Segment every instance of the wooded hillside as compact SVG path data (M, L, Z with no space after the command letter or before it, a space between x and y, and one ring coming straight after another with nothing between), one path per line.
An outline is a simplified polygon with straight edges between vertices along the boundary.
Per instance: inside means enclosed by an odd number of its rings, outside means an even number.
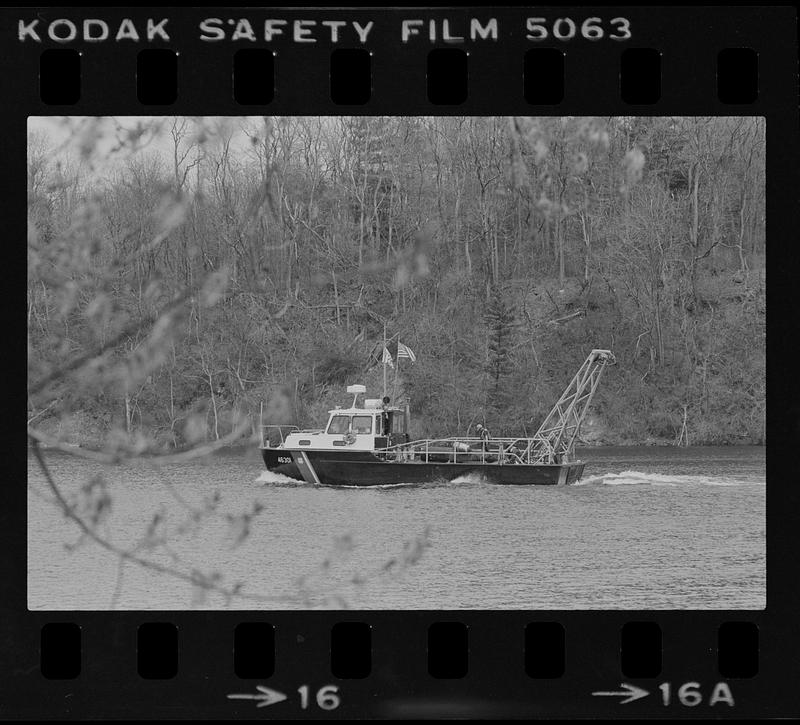
M317 426L327 409L345 401L344 385L361 381L380 394L382 328L416 352L415 364L403 358L395 394L409 394L415 435L464 433L480 420L496 434L532 432L592 347L612 349L619 363L604 376L584 435L592 442L763 443L765 438L765 125L759 118L542 118L296 117L256 119L145 119L134 123L79 118L65 123L64 140L33 127L29 135L28 234L29 425L87 446L122 439L140 446L170 446L221 438L244 415L257 416L263 400L271 421Z

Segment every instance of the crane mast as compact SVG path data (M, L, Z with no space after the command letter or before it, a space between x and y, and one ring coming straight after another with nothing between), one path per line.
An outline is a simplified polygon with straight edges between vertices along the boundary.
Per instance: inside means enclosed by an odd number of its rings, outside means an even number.
M528 444L525 457L528 461L538 463L562 463L572 459L575 442L605 366L616 362L613 354L610 350L594 349L588 356Z

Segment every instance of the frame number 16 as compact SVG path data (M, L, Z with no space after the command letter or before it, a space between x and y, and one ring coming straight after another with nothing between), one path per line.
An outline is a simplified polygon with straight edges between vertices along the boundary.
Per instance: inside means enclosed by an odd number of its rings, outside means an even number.
M334 710L340 706L341 702L338 685L325 685L315 692L315 702L319 708L327 711ZM303 685L297 689L300 696L300 703L301 709L306 710L309 706L309 697L310 691L308 685Z

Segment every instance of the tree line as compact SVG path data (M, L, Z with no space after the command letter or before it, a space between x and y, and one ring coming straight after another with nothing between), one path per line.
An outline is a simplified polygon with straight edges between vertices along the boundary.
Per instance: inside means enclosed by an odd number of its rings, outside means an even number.
M365 382L376 393L382 385L381 342L384 325L418 356L390 377L392 395L409 396L416 435L462 434L481 421L498 433L532 433L591 348L611 348L619 361L600 384L589 432L596 440L614 443L763 443L765 439L765 126L760 118L298 117L219 119L177 117L128 121L81 119L66 123L59 136L31 128L28 152L28 232L29 428L81 444L146 451L222 440L243 425L254 425L264 405L269 421L315 426L351 382Z

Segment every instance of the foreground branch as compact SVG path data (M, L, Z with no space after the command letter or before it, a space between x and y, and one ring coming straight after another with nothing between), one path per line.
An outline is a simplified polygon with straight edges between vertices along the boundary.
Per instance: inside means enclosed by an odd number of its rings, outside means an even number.
M102 464L116 464L128 460L140 461L145 463L166 464L181 463L210 454L238 440L251 426L250 419L244 419L233 431L220 439L203 445L189 448L173 453L144 455L140 452L121 450L111 453L75 447L60 442L28 426L27 435L37 444L41 444L53 449Z
M98 348L91 351L87 351L75 357L71 360L56 368L30 386L28 394L32 398L40 393L51 383L64 378L68 374L80 368L90 361L98 358L144 328L142 321L137 321L124 327L115 335ZM155 319L158 320L174 312L182 306L198 290L191 290L187 289L163 308Z
M208 592L219 594L228 602L234 599L263 603L298 604L298 601L308 604L310 592L305 590L305 581L316 574L326 572L330 565L330 559L326 560L317 571L300 579L302 590L299 595L267 595L242 591L245 583L241 582L228 586L217 583L214 576L208 576L198 571L186 572L172 566L164 565L135 553L138 546L131 550L116 545L97 532L95 526L85 520L67 500L56 483L44 459L40 439L47 439L36 431L29 430L34 455L42 471L47 484L55 499L53 503L79 528L83 537L90 540L119 559L120 567L112 601L116 602L120 594L122 573L121 568L128 562L145 569L173 577ZM405 542L402 551L381 566L364 575L355 575L350 580L351 584L362 586L373 580L392 575L396 575L418 562L424 551L430 544L429 535L430 531L427 526L422 536ZM222 439L211 444L177 454L144 458L144 462L181 462L211 452L229 441ZM118 461L93 451L81 451L87 458L103 463L113 463ZM340 595L324 595L328 598L347 608L347 602ZM57 444L55 448L76 455L75 449ZM234 431L229 438L234 439L241 434Z
M226 587L216 584L208 578L193 574L189 574L174 568L146 559L115 545L100 535L80 516L74 510L55 483L43 457L38 440L33 441L33 451L49 487L63 512L81 531L83 535L124 561L133 563L146 569L171 576L209 591L220 594L229 600L234 597L263 602L293 602L293 598L286 596L281 597L256 594L248 594L240 591L241 585Z

